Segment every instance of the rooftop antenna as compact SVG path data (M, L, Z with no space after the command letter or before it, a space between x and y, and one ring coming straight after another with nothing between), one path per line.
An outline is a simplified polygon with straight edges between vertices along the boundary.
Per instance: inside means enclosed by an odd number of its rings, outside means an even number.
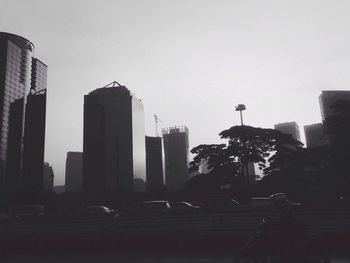
M114 81L110 83L103 87L103 88L107 88L119 86L123 86L116 81Z
M156 137L159 137L158 128L158 121L162 122L162 120L158 118L159 117L155 114L154 113L155 123Z

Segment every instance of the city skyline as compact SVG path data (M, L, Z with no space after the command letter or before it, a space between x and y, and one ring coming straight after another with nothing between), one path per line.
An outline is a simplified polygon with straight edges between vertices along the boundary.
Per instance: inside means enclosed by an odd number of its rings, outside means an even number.
M32 3L4 0L4 15L0 17L1 31L12 33L30 39L37 47L35 56L39 57L49 65L48 79L47 120L45 161L52 164L55 174L55 185L62 185L64 181L65 159L68 151L82 151L83 117L83 95L114 80L126 86L142 100L145 107L146 136L155 136L153 115L157 114L162 121L159 128L185 124L191 132L190 149L202 143L216 143L220 141L217 136L220 131L234 125L239 125L239 114L234 111L234 106L242 102L248 107L243 116L246 125L272 128L275 123L295 121L300 127L322 121L318 99L322 90L348 90L350 77L347 71L350 62L350 21L347 14L350 3L342 0L333 5L327 1L306 1L302 3L269 1L265 3L237 1L224 1L217 4L207 1L176 2L146 1L123 1L95 3L91 1L48 3L39 0Z

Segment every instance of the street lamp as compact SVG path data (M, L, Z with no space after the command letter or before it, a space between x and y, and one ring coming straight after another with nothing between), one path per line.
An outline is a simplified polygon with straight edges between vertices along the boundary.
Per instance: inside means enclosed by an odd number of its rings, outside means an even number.
M246 110L246 106L243 104L239 104L235 107L235 111L239 111L240 113L241 122L241 126L243 126L243 120L242 111Z
M248 164L244 162L243 163L241 159L242 167L242 175L247 184L249 185L249 177ZM246 106L243 104L239 104L235 107L235 111L239 111L240 113L241 122L241 126L243 126L243 118L242 111L246 110Z

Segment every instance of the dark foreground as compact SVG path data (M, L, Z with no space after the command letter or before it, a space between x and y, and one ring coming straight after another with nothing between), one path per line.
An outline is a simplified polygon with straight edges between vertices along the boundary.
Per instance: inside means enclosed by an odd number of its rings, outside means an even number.
M5 244L0 244L1 250L1 254L0 258L1 262L31 262L42 263L47 262L54 263L58 262L77 263L81 262L85 263L96 262L100 263L119 262L141 263L166 262L232 262L237 251L245 242L245 238L223 238L213 236L205 239L192 239L180 240L163 238L159 239L146 238L144 239L127 239L119 240L105 239L45 240L14 240ZM341 263L350 262L350 238L338 237L330 237L326 240L332 263Z
M261 221L261 213L255 214L237 214L215 214L186 216L103 219L57 221L53 220L12 220L3 221L0 228L0 262L82 262L86 263L95 262L216 262L232 262L235 254L245 243L249 236L257 230ZM305 224L307 233L322 233L323 247L327 249L333 263L350 262L350 213L342 211L303 211L296 214L296 221ZM264 218L273 218L274 216L264 214Z

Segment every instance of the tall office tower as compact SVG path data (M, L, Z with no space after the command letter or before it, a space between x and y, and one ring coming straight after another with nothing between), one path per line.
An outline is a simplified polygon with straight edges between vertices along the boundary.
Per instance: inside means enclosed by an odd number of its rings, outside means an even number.
M37 59L33 57L34 45L28 40L24 38L13 34L0 32L0 139L0 172L1 181L4 182L6 170L6 181L15 188L22 186L24 173L31 174L40 170L42 180L43 158L44 136L45 126L46 94L46 82L47 66ZM28 162L25 161L25 152L32 156L27 156ZM34 164L26 165L24 164L34 160ZM41 133L33 135L33 131ZM42 95L38 97L33 98L34 95ZM30 114L37 114L35 117ZM38 90L43 90L38 94ZM35 123L31 124L34 119Z
M311 148L323 145L325 144L325 141L323 129L323 124L321 123L315 123L317 124L306 125L304 126L304 130L306 142L306 146L307 148Z
M173 191L180 190L184 188L189 178L189 174L188 170L189 166L189 135L188 128L184 126L176 126L174 127L162 129L165 157L165 183L168 190Z
M50 192L54 191L54 174L52 166L47 162L44 162L43 171L43 182L44 188L46 191L50 191Z
M322 91L322 92L319 97L319 101L320 105L322 120L323 122L328 117L335 114L335 112L333 108L332 107L337 100L341 100L350 101L350 91L348 90L325 90L327 91Z
M23 188L38 191L45 189L44 184L43 174L45 138L46 109L46 89L45 89L28 95L25 111L24 138L22 168L23 166L23 175L22 186Z
M154 191L152 190L157 190L161 189L164 185L163 175L163 171L162 148L162 139L159 137L152 137L146 136L145 140L146 144L146 184L147 190Z
M124 86L122 86L116 82L112 83L102 88L94 90L84 97L84 127L83 150L83 178L82 183L84 195L88 198L95 199L99 199L104 197L109 198L116 194L132 192L134 180L146 182L145 134L144 121L144 112L142 102L138 99Z
M82 186L82 175L83 157L83 153L81 152L69 152L68 151L66 160L65 181L65 191L68 192L81 192Z
M293 139L299 141L300 141L300 136L299 127L297 123L295 122L284 122L286 123L281 123L274 125L274 129L278 130L283 133L292 135Z
M327 118L337 113L335 111L332 107L336 102L341 100L346 101L350 101L350 91L348 90L325 90L327 91L322 91L322 92L319 97L320 108L321 110L322 122L324 123ZM325 125L324 126L324 132L327 137L327 143L332 145L332 144L336 143L336 141L337 135L330 128Z

